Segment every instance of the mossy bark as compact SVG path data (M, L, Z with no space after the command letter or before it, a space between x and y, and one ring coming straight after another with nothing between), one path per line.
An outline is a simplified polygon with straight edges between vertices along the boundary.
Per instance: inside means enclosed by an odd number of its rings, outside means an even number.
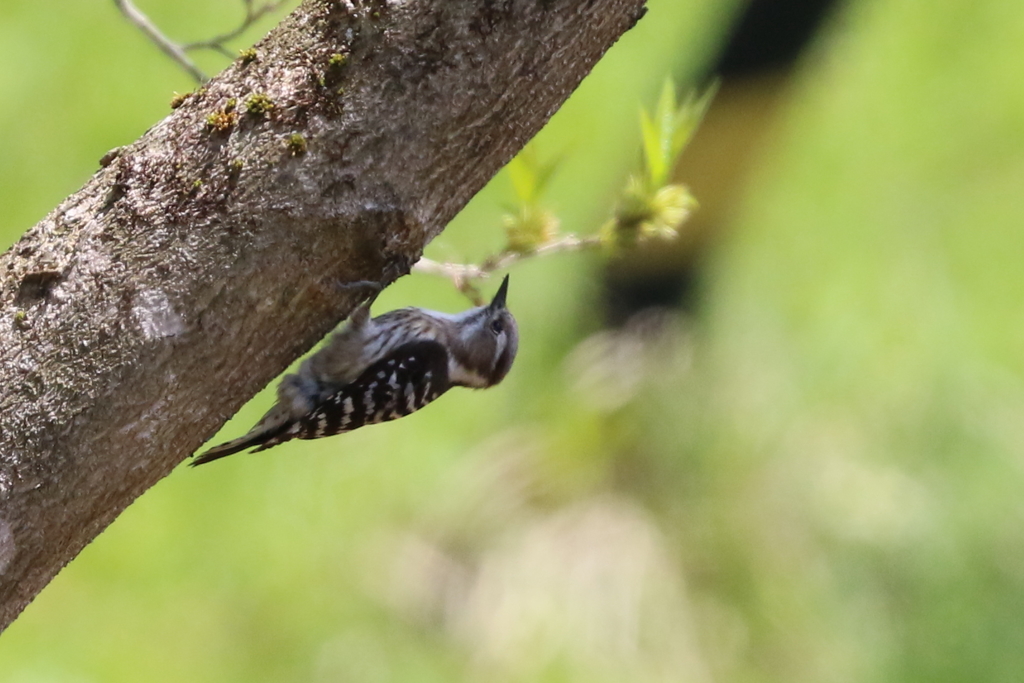
M362 279L387 283L408 271L426 244L550 117L613 42L641 16L645 0L408 0L403 3L308 0L255 47L255 58L240 59L133 143L108 156L90 181L33 228L0 259L0 625L7 626L48 581L131 502L206 441L240 406L336 325L358 301L358 293L338 285ZM244 106L254 93L273 105L251 113Z

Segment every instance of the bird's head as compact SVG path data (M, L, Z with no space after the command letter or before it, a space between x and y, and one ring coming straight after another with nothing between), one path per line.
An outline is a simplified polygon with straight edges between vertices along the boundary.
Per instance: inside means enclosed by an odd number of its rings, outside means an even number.
M518 330L516 321L506 305L509 278L507 274L490 304L471 309L460 315L460 331L457 343L457 362L462 366L453 378L454 382L477 388L490 387L502 381L511 368L518 349Z

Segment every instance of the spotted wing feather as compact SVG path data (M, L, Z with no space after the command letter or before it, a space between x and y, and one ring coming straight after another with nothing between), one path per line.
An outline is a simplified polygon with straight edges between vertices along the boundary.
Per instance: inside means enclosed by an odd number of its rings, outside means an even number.
M385 422L411 414L437 398L450 388L447 352L440 343L433 341L418 341L398 347L390 354L368 367L358 378L327 398L307 416L296 422L278 436L261 445L257 450L262 450L291 439L315 439L348 432L365 425Z

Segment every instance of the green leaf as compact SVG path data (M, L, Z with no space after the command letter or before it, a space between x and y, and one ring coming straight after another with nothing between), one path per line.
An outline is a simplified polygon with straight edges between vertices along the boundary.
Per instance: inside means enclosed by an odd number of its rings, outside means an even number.
M541 162L535 146L531 142L506 166L518 204L533 205L538 203L541 196L546 189L552 177L560 162L560 156L545 162Z
M530 164L525 158L526 148L521 153L512 159L507 166L508 174L518 203L527 204L534 202L536 194L536 179L535 174Z
M643 142L643 149L648 181L652 185L656 184L656 178L662 177L665 173L663 158L660 152L660 137L659 132L646 110L641 109L641 127Z
M714 81L702 93L698 94L694 92L689 93L686 99L679 107L674 124L673 138L671 144L673 163L680 155L692 137L707 111L718 89L718 82Z
M717 88L715 83L699 95L689 94L681 105L676 105L676 93L673 81L669 77L664 84L653 117L645 109L641 109L640 119L647 183L652 190L664 186L670 179L670 175L679 156L692 136L704 115Z

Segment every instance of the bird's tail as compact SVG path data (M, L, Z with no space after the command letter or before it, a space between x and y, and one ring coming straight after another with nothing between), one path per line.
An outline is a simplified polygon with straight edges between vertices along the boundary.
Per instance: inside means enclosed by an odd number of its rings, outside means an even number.
M273 410L266 417L245 435L212 448L194 458L190 465L194 467L240 452L254 446L258 447L254 451L263 450L279 444L292 438L287 432L292 423L288 420L273 420Z

